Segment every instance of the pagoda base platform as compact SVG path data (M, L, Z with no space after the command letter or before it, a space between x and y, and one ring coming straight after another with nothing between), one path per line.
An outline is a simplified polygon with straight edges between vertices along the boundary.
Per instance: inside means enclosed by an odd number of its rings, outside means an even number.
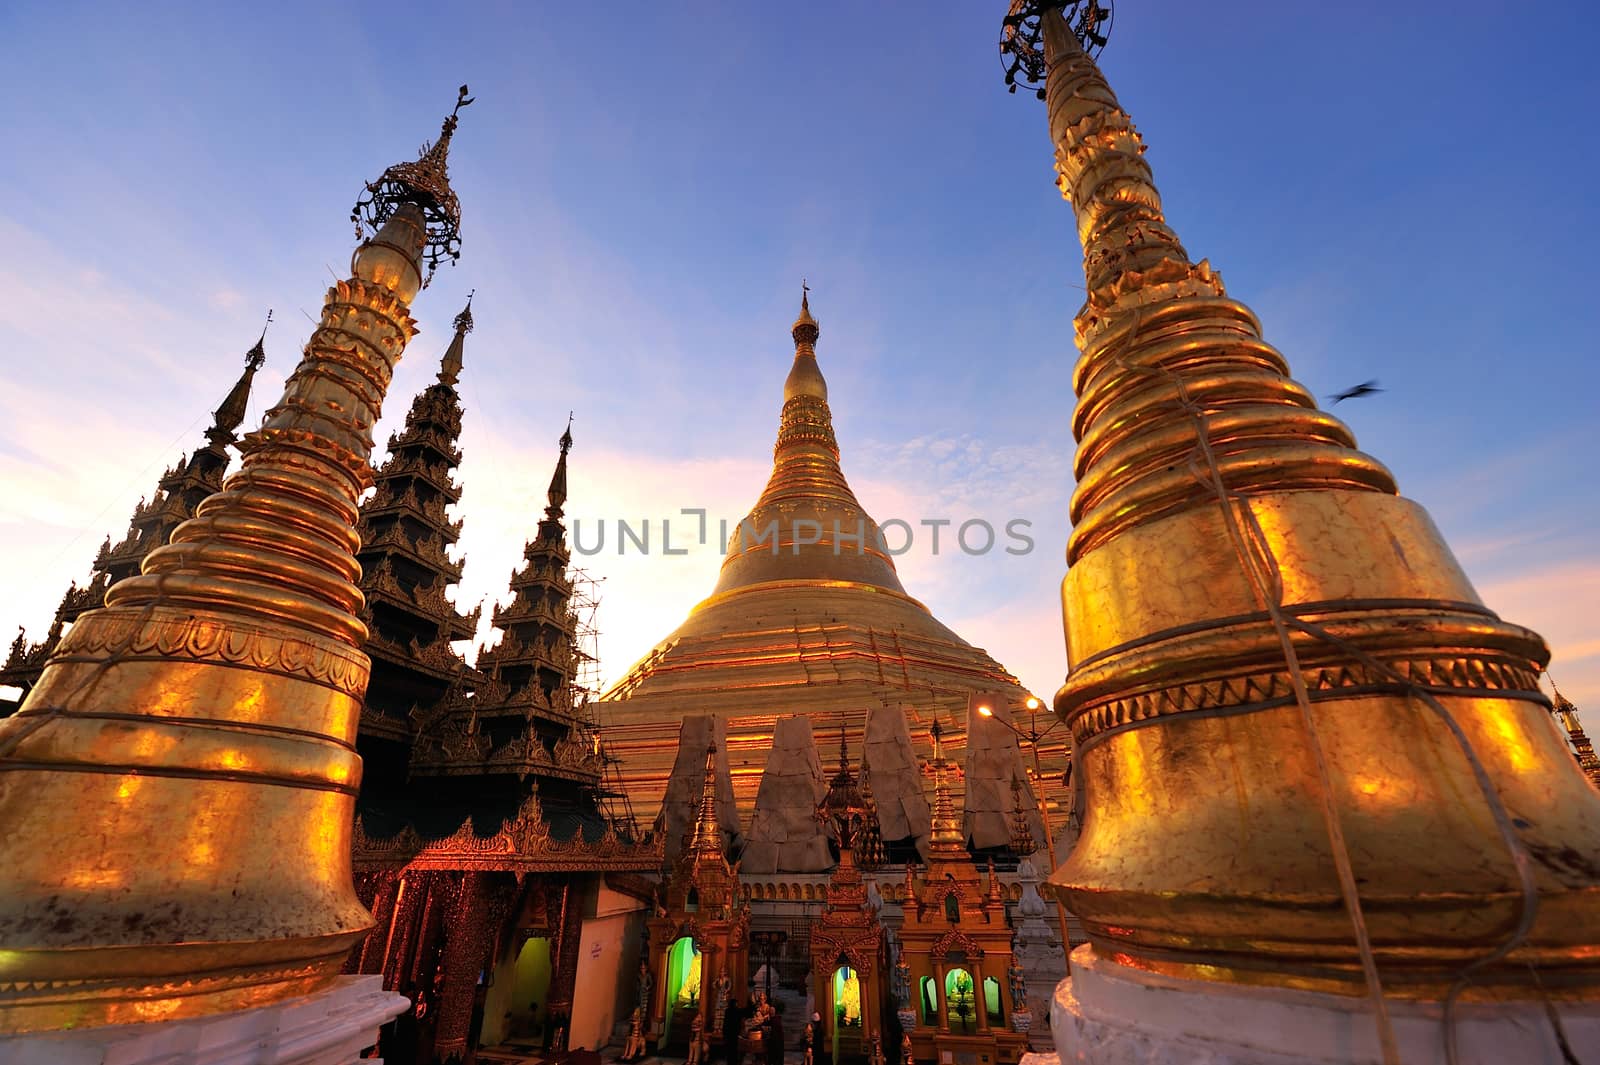
M381 975L343 976L328 990L268 1006L181 1020L112 1026L0 1037L0 1061L7 1065L351 1065L359 1061L369 1065L376 1059L360 1059L361 1052L377 1043L378 1027L410 1006L407 997L383 990Z
M1022 1065L1339 1065L1382 1065L1375 1021L1366 999L1320 993L1226 985L1154 975L1099 958L1086 944L1071 953L1071 976L1057 987L1051 1010L1056 1055L1027 1055ZM1563 1065L1563 1056L1551 1021L1542 1002L1461 1003L1454 1009L1460 1065ZM1389 1000L1401 1061L1408 1065L1446 1065L1441 1003ZM1556 1004L1567 1041L1574 1049L1600 1047L1600 1004Z

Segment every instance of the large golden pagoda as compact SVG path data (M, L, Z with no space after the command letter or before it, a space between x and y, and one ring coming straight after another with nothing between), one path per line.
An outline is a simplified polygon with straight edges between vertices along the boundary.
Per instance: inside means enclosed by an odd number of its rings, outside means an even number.
M1358 449L1349 429L1317 405L1207 261L1193 262L1166 221L1139 133L1055 4L1040 4L1045 88L1060 189L1075 211L1088 296L1077 317L1076 489L1063 600L1071 670L1054 704L1072 730L1085 813L1079 844L1052 878L1092 941L1077 957L1194 979L1436 1000L1450 988L1593 997L1600 986L1600 805L1564 745L1536 680L1549 654L1538 635L1502 620L1483 604L1422 507L1398 495L1390 471Z
M805 294L793 328L794 360L786 380L772 473L757 503L732 537L713 594L606 693L599 714L610 753L620 759L622 780L638 812L647 819L659 812L674 765L682 721L690 715L711 715L726 722L724 749L740 818L748 827L779 716L795 714L832 729L842 722L859 743L868 711L885 707L902 710L921 761L932 755L926 732L936 712L957 722L945 746L965 752L970 705L976 696L999 707L1021 707L1030 696L998 662L951 631L905 591L877 529L845 479L815 345L820 331ZM990 830L967 823L977 847L1005 845L1009 834L1002 815ZM1059 741L1042 752L1046 775L1065 769L1065 747ZM995 787L1009 800L1009 777Z

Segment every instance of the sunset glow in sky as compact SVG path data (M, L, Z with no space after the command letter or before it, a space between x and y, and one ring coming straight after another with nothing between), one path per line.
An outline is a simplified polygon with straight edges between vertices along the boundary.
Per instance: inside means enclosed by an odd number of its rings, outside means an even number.
M592 546L597 521L609 524L607 550L576 561L600 581L603 676L613 681L713 588L719 555L693 542L687 507L736 523L767 479L802 276L809 279L845 473L869 513L919 528L913 549L896 559L907 590L1041 694L1053 694L1066 670L1058 599L1071 489L1072 329L1083 278L1071 212L1054 189L1043 105L1004 91L996 49L1004 3L583 5L82 5L24 2L0 10L0 247L0 623L41 635L61 594L172 461L195 448L270 307L276 312L247 425L278 395L332 278L345 276L354 239L347 217L362 184L436 135L462 81L473 90L450 161L464 209L463 254L414 304L422 331L400 366L377 437L381 445L432 376L468 289L477 291L463 377L463 606L500 598L540 514L560 432L574 411L568 515ZM1537 24L1515 25L1491 4L1331 5L1122 1L1102 66L1143 133L1172 226L1257 313L1302 382L1322 396L1375 377L1385 390L1336 410L1431 514L1491 607L1551 641L1555 681L1600 725L1600 502L1593 471L1600 440L1600 302L1592 290L1600 100L1590 52L1600 18L1580 3L1542 5ZM951 537L970 518L1003 530L992 553L967 555ZM616 553L617 520L653 525L652 553ZM1034 550L1008 555L1003 528L1030 521ZM660 552L661 521L670 521L680 556ZM925 520L950 519L935 555Z

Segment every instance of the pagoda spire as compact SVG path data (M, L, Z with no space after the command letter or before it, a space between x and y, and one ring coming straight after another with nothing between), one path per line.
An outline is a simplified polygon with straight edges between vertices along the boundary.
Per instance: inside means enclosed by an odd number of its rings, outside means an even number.
M453 388L458 382L464 363L464 346L465 336L473 330L474 324L471 308L472 293L470 293L466 305L453 321L453 337L441 359L441 365L437 379L440 384Z
M355 525L359 495L372 484L370 435L397 363L415 332L410 305L422 286L421 258L455 223L439 217L448 184L412 182L394 171L364 203L378 217L375 234L353 252L349 276L328 288L318 324L280 398L242 443L243 466L128 577L110 587L104 609L85 613L67 632L23 708L0 726L0 941L6 945L6 976L0 987L0 1029L8 1032L173 1020L269 1005L328 989L372 923L352 884L351 843L361 762L353 746L368 672Z
M244 371L213 414L213 425L207 430L206 435L218 449L235 442L237 438L235 433L245 416L254 375L265 363L264 338L272 320L272 311L269 310L259 338L245 355Z
M1059 188L1075 213L1087 294L1076 318L1076 487L1062 596L1070 668L1054 707L1070 728L1088 813L1079 842L1051 881L1086 929L1094 952L1198 979L1298 986L1311 969L1351 994L1426 996L1470 957L1475 988L1527 986L1530 966L1562 974L1571 987L1600 988L1600 872L1559 869L1530 855L1600 852L1600 800L1561 748L1536 683L1549 652L1536 634L1502 621L1482 604L1423 508L1397 495L1394 479L1300 383L1208 261L1193 262L1166 220L1139 132L1057 8L1040 4L1045 92ZM1264 817L1274 826L1273 847L1239 847L1262 831ZM1536 922L1514 941L1506 933L1537 908ZM1172 580L1172 559L1182 558L1183 580ZM1239 951L1248 928L1248 978Z
M696 866L705 861L724 862L726 857L716 808L715 761L717 747L714 740L707 748L696 821L692 845Z
M563 507L567 497L567 471L568 455L573 443L571 428L572 418L570 414L566 429L559 440L559 457L547 490L547 507L545 512L547 521L559 523L563 515Z
M412 769L408 762L420 723L431 721L452 698L469 708L466 661L452 645L475 636L482 610L464 611L446 595L459 586L465 559L450 557L464 523L447 509L460 502L462 492L455 479L462 458L459 442L464 417L457 385L464 361L464 338L472 329L471 297L455 319L453 335L441 359L437 380L415 395L401 429L387 440L387 457L374 474L374 491L361 505L359 518L361 583L369 634L364 648L375 663L363 703L359 746L366 764L361 803L386 804L388 794L405 795Z
M803 282L801 308L790 332L796 349L785 383L772 473L762 495L731 538L714 595L775 581L814 579L845 580L905 594L876 522L864 511L844 477L828 399L828 388L815 352L821 328L809 308L809 287Z
M493 610L493 626L503 634L496 645L481 650L475 668L490 681L472 702L498 749L528 752L527 761L513 760L521 782L557 803L591 812L598 797L595 792L603 767L603 757L590 739L588 709L573 687L581 654L577 644L577 618L570 606L575 586L569 568L571 554L561 517L567 490L567 457L572 445L570 421L559 442L559 456L547 496L548 506L533 538L524 545L524 565L510 578L511 601ZM430 737L419 736L412 770L456 774L462 767L448 758L446 737L436 730ZM553 757L540 759L541 753L553 745ZM452 712L459 719L462 706Z
M1596 788L1600 788L1600 760L1595 751L1579 720L1577 707L1563 695L1551 680L1551 687L1553 694L1553 712L1565 730L1578 764L1588 779Z
M930 867L941 862L969 864L969 855L946 780L946 764L942 741L942 727L936 716L931 729L934 747L934 779L935 797L931 821L929 856Z

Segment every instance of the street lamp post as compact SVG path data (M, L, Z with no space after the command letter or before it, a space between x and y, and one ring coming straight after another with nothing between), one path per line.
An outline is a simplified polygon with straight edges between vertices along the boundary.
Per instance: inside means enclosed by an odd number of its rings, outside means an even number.
M770 1003L772 991L772 961L775 951L786 943L788 937L786 932L779 930L760 930L750 933L750 942L758 947L763 958L766 973L765 982L765 995Z
M1061 719L1056 720L1042 731L1038 729L1037 714L1042 704L1038 698L1030 695L1024 704L1030 715L1030 729L1025 732L1009 721L995 716L993 708L984 702L977 707L980 716L997 722L1008 729L1028 745L1032 752L1035 796L1044 832L1047 855L1052 874L1057 865L1050 822L1044 797L1038 747L1039 741L1061 724ZM1060 899L1056 898L1063 952L1070 954L1070 948L1066 911ZM1072 771L1069 763L1068 774Z

